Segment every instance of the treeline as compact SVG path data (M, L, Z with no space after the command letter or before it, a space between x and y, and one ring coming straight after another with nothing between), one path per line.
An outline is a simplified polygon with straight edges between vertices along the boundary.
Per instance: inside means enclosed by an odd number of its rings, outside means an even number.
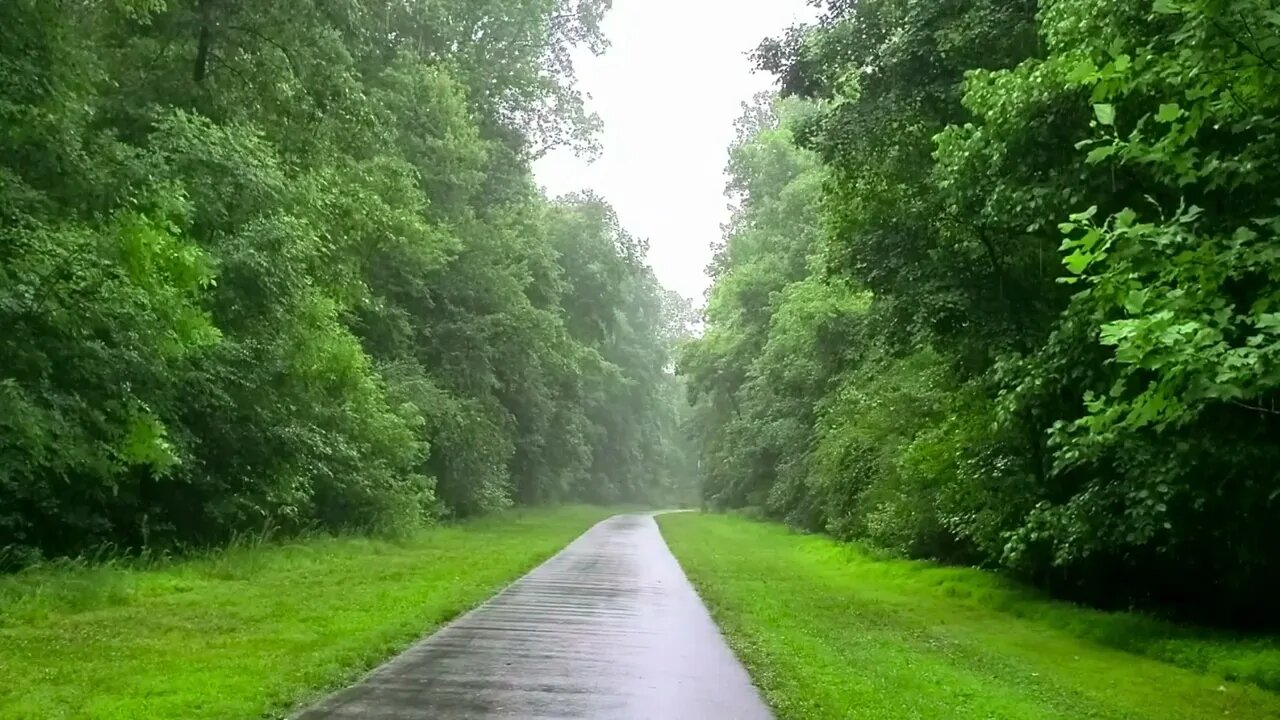
M779 77L786 100L749 107L729 163L737 210L713 266L705 334L682 354L681 369L695 398L705 498L716 506L760 506L770 515L914 556L1003 568L1066 595L1106 604L1153 603L1199 611L1233 622L1274 621L1269 609L1280 586L1280 121L1280 13L1272 0L1042 0L829 0L819 22L762 44L756 59Z
M402 527L440 516L481 513L519 502L648 500L665 493L683 460L671 442L680 388L670 373L670 347L686 313L679 298L661 288L644 262L645 245L621 229L610 207L593 196L546 201L531 179L530 160L551 145L589 143L594 125L572 87L571 46L601 47L602 0L402 1L394 0L7 0L0 4L0 546L11 563L107 545L122 549L218 543L242 531Z

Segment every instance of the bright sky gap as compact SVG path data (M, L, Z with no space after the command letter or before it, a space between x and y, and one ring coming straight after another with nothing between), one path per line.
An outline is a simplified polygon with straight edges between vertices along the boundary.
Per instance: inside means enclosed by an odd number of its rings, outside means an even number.
M534 167L538 180L551 196L589 189L603 196L615 209L625 229L650 241L650 262L663 285L698 303L709 285L704 271L728 214L723 169L742 103L774 83L770 76L755 71L747 54L763 40L815 15L806 0L617 0L603 25L612 47L600 58L581 51L577 56L578 87L588 96L588 107L602 118L601 157L590 163L564 148L541 159Z

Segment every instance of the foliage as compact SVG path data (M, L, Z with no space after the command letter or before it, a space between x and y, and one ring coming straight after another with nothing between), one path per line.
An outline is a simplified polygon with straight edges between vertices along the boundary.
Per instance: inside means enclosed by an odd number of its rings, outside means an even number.
M764 96L744 109L739 142L730 153L731 188L738 200L726 239L710 269L715 281L705 314L708 326L704 335L681 351L680 372L687 378L702 455L704 496L717 503L731 505L770 503L780 511L807 514L808 509L796 505L796 494L783 489L770 494L770 488L785 475L784 487L802 480L799 463L782 468L782 460L802 456L810 440L812 405L830 379L832 363L823 359L818 350L842 347L860 308L861 296L849 289L817 283L801 283L813 262L820 233L818 207L822 177L813 154L794 147L792 125L814 109L805 104L789 101L774 103Z
M644 247L621 230L603 200L579 197L548 201L534 187L528 162L547 146L589 143L594 125L575 90L569 52L578 45L603 50L598 21L608 3L591 0L441 3L188 0L14 0L0 9L0 549L24 561L108 545L124 550L207 545L262 527L400 530L443 515L469 515L524 502L652 499L670 490L676 410L668 369L675 307L644 264Z
M731 224L727 248L750 239L772 265L745 251L724 253L713 267L706 333L684 352L686 379L705 409L700 418L705 495L721 506L764 505L771 515L922 556L1003 567L1066 594L1104 603L1157 603L1242 621L1273 621L1265 606L1276 590L1280 451L1280 352L1276 118L1280 117L1280 16L1267 0L1054 0L1038 3L978 0L830 0L818 22L762 44L756 59L780 78L786 103L810 105L787 125L791 156L817 158L815 198L787 206L773 167L730 161L742 208L780 207L794 225L761 226L762 237ZM764 347L820 329L825 320L797 315L780 326L777 305L795 286L865 296L836 346L791 346L788 363L823 380L810 385L752 384ZM773 147L778 131L756 121L735 147ZM786 441L779 444L774 408L790 422Z

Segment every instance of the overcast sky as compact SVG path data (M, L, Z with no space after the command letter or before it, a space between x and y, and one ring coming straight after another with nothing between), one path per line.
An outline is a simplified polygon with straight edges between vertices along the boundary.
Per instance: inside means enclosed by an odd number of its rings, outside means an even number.
M590 96L589 105L604 122L601 157L590 165L567 151L553 152L534 166L539 181L552 196L590 188L612 203L626 229L650 241L650 260L661 283L700 303L708 283L703 272L727 215L723 169L742 101L772 85L772 77L754 72L746 54L766 37L780 34L788 26L813 15L805 0L616 0L603 26L612 44L605 56L581 56L577 69L580 89Z

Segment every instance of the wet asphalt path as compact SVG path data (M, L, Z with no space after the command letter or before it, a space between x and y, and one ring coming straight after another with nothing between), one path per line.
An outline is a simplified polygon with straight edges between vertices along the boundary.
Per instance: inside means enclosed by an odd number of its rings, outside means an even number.
M421 641L356 684L299 715L299 720L380 720L482 718L581 718L679 720L765 720L772 717L667 547L650 515L619 515L598 524L551 559L478 608Z

